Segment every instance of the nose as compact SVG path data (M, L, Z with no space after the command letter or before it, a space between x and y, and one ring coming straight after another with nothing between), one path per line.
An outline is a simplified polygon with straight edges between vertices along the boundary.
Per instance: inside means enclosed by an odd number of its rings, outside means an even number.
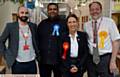
M71 25L74 26L75 24L74 20L72 23L71 21Z
M95 10L92 10L93 14L94 13L98 10L93 9Z
M23 16L26 16L25 12L24 14L23 12Z

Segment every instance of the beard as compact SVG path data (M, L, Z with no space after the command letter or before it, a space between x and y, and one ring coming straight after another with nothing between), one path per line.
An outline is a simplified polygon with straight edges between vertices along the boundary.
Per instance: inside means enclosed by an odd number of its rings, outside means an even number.
M57 15L59 14L48 14L48 18L53 19L59 16Z
M27 22L28 18L28 16L20 16L22 17L18 16L19 19L23 22Z

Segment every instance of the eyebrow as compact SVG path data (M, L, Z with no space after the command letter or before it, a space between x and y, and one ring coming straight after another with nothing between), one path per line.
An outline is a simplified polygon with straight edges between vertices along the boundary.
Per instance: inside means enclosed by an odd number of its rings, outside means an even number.
M28 14L28 12L21 11L20 13L23 13Z

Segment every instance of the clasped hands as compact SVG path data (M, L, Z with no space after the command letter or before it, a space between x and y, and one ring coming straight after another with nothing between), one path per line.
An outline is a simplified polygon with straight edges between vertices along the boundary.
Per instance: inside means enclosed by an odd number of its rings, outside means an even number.
M75 66L77 65L71 65L70 72L72 73L76 73L78 70L79 69Z

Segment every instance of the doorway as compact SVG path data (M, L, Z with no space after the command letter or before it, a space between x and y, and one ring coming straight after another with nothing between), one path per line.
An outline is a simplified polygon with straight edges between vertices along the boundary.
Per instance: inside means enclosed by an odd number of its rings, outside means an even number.
M112 18L115 22L120 33L120 13L113 13L112 16Z

